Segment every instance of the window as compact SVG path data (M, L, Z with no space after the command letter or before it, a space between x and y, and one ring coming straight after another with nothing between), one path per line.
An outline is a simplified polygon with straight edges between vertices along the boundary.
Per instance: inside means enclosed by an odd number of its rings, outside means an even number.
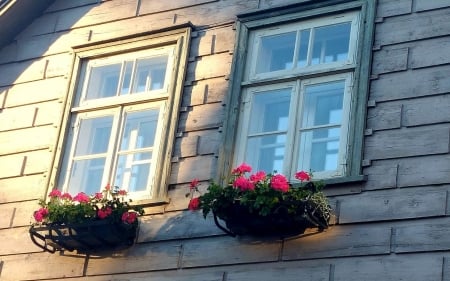
M231 158L229 162L235 165L246 161L255 170L275 171L285 174L292 180L296 171L303 170L313 172L316 179L361 179L360 173L363 123L357 115L365 105L368 74L366 65L371 62L362 57L362 51L370 45L364 35L366 11L374 8L364 1L350 1L332 5L327 2L318 6L311 3L311 10L307 9L308 5L290 6L288 10L267 11L272 17L254 13L241 16L238 23L239 39L237 53L246 59L241 62L236 60L233 72L233 85L228 103L239 109L236 115L230 110L226 133L233 136L225 139L233 140L232 145L225 145L224 153L229 146ZM228 167L225 159L222 164L225 171ZM232 121L238 125L233 131ZM239 53L243 49L246 53Z
M74 97L69 109L69 129L65 143L62 165L57 182L58 187L72 194L83 192L90 194L100 191L108 183L127 190L131 198L141 200L161 200L165 195L165 187L168 175L172 145L174 138L178 109L181 97L181 86L184 75L187 52L186 48L189 35L189 29L183 31L122 41L75 50L77 60L75 70L77 78L73 86Z

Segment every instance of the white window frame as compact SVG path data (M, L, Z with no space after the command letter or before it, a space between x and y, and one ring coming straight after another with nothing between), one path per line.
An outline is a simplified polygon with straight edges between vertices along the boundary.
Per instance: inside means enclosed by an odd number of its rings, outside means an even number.
M151 150L152 155L147 188L145 191L130 192L130 196L138 205L168 203L167 193L170 171L170 165L178 118L184 79L186 71L191 28L190 24L185 24L168 31L153 32L107 42L100 42L74 47L74 63L64 111L61 123L62 130L57 144L53 167L48 184L50 190L56 188L67 192L69 175L74 158L74 154L79 131L80 118L91 118L99 116L113 116L112 136L109 141L103 175L98 192L108 183L114 186L115 173L118 163L118 158L122 153L119 146L123 131L127 113L158 108L159 114L154 142L152 147L143 149L142 153ZM92 66L108 65L137 58L144 59L167 54L168 58L163 88L144 92L130 93L109 97L90 99L85 99L89 73ZM137 153L142 151L139 149L123 153ZM121 82L120 78L117 93L121 92ZM125 64L121 68L120 76L124 74ZM93 157L93 153L86 157ZM83 191L84 186L78 191Z

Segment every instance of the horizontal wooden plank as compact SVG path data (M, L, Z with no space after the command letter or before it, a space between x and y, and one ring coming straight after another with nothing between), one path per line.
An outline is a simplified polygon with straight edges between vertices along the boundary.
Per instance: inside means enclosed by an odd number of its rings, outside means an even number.
M229 236L209 238L191 240L186 240L183 244L182 268L202 266L223 265L274 261L278 260L278 257L281 245L281 241L257 241L237 239Z
M296 264L284 263L282 264L270 265L264 264L266 265L254 266L256 265L248 266L238 271L236 270L231 270L227 271L227 281L253 281L276 280L291 281L306 280L325 281L329 280L330 265L325 264L317 266L304 266Z
M43 197L46 190L44 185L45 183L45 179L43 175L39 174L36 175L20 177L4 179L0 179L0 203L16 202L17 201L30 200L39 199Z
M49 12L53 12L68 9L77 7L82 6L94 4L98 4L102 0L73 0L69 1L56 1L46 10L47 14Z
M363 174L367 176L367 181L364 182L364 190L371 190L382 189L395 188L397 185L397 180L398 164L392 163L388 161L373 161L371 165L363 169Z
M2 228L8 228L12 226L12 223L14 215L15 210L13 206L9 206L12 204L0 204L0 214L1 212L2 216L0 216L0 232ZM1 233L0 235L1 237Z
M411 158L399 159L397 162L399 166L398 175L398 186L401 187L417 186L448 183L450 182L450 156L448 155L441 155L417 157Z
M21 254L33 252L39 252L43 250L34 244L30 238L29 230L29 226L24 227L17 227L5 229L0 229L0 241L8 241L8 243L2 243L2 247L0 247L0 255L17 254Z
M223 101L226 94L228 90L228 81L223 77L219 78L215 78L198 81L194 82L194 85L190 86L187 86L184 88L182 105L185 106L190 106L199 105L207 103L213 103Z
M387 18L381 23L377 24L375 31L375 46L381 46L430 38L434 37L443 36L450 34L450 25L448 25L448 19L450 15L450 9L441 9L439 10L435 10L422 13L415 13L407 15L395 17Z
M414 223L410 225L395 228L395 243L394 248L396 253L417 252L426 252L446 250L450 250L450 237L448 234L450 230L450 218L446 218L443 220L441 219L436 222L426 222Z
M414 126L435 124L447 122L450 122L450 95L446 94L447 95L442 95L409 100L404 102L403 126Z
M208 29L198 32L198 35L194 38L192 40L190 48L190 57L195 57L209 55L217 53L225 52L229 52L233 51L234 47L235 39L235 32L232 27L232 25L228 25L217 28Z
M180 157L180 158L196 156L198 152L198 148L199 136L186 136L188 137L176 138L173 154L174 157Z
M427 0L416 0L415 7L415 11L419 12L433 9L437 9L446 7L450 7L450 3L446 0L435 0L431 1Z
M419 97L450 92L450 81L448 78L448 74L450 71L450 65L444 65L431 68L418 69L413 71L399 72L380 76L380 78L372 81L370 92L370 99L377 101L384 101Z
M387 0L378 0L376 16L380 18L395 16L404 14L408 14L412 12L412 0L399 0L395 1Z
M363 225L341 226L335 225L323 232L302 236L296 239L288 239L284 243L282 256L283 260L302 259L309 259L331 257L360 256L367 255L388 254L390 251L391 227L384 227Z
M224 115L225 108L220 103L214 103L210 104L206 104L193 107L191 111L181 113L178 124L178 130L183 132L188 131L193 131L209 129L213 129L222 126Z
M139 6L138 15L142 15L161 12L165 11L174 10L191 6L198 5L203 5L209 3L216 2L219 0L185 0L181 1L171 1L167 2L151 1L142 1L141 5Z
M75 254L69 255L60 255L43 252L33 254L4 256L0 259L3 261L1 275L2 280L28 280L32 279L37 280L42 279L63 278L67 278L81 276L83 275L83 267L85 263L85 256L79 256Z
M210 56L201 57L193 62L189 63L186 77L186 81L195 81L212 78L225 76L230 74L231 63L232 57L229 53L221 53Z
M359 195L347 196L339 199L340 204L339 219L339 223L349 223L379 221L405 219L438 216L442 216L446 214L446 202L447 192L444 190L437 191L421 190L420 191L405 189L397 189L386 191L377 191L367 192Z
M265 8L281 6L291 4L302 3L311 2L315 0L263 0L261 1L260 2L260 8Z
M415 42L414 46L411 48L410 53L409 66L414 69L419 68L428 67L438 65L446 64L450 63L450 55L446 52L441 51L450 48L450 36L443 37Z
M364 258L358 257L350 259L340 259L335 261L334 266L334 281L372 281L381 280L386 281L409 280L441 280L442 274L442 268L443 260L442 255L436 255L432 256L428 255L393 255L391 256L380 256Z
M204 219L201 211L180 211L178 212L170 212L163 214L143 217L141 220L139 238L139 242L144 242L177 239L201 237L204 237L223 234L223 231L216 227L211 215ZM189 200L187 197L185 208L186 208Z
M181 246L180 242L165 242L163 243L136 244L132 247L121 252L120 255L112 255L111 253L107 252L97 258L94 254L89 260L87 265L86 274L89 275L108 274L133 272L155 270L177 269L179 258L181 251Z
M14 153L18 153L26 151L38 150L48 148L54 144L57 131L53 126L42 126L40 127L36 127L18 130L4 132L0 132L0 155L10 154Z
M10 87L6 88L0 89L0 96L6 96L5 107L12 107L43 102L62 98L66 92L68 80L61 77L57 77L14 85Z
M10 155L5 155L0 157L0 167L3 167L0 170L0 178L14 177L33 174L43 173L49 170L49 164L53 153L46 149L44 150L38 150L30 152L14 154Z
M400 48L397 47L393 48L384 48L381 50L374 53L372 68L372 74L376 75L399 71L406 70L408 66L408 58L409 48L405 47Z
M371 129L374 131L380 130L400 128L402 120L402 105L397 103L384 103L380 104L376 104L378 106L368 109L367 120L367 128Z
M40 208L37 199L33 201L27 201L14 203L10 203L1 205L6 207L11 210L14 210L14 215L11 226L14 227L29 227L32 222L34 222L33 214L36 210ZM39 194L40 198L43 199L45 198L45 194ZM38 196L38 194L35 195Z
M184 184L180 184L174 185L169 188L168 196L170 200L169 204L166 206L165 211L170 212L175 211L186 210L190 198L185 196L190 190L190 183L186 183ZM206 191L210 181L200 181L198 187L199 191L203 194ZM196 194L196 196L198 195L200 194Z
M414 156L436 154L449 152L450 134L448 126L437 126L433 127L417 127L399 130L377 131L373 135L366 137L365 141L364 158L370 160Z
M209 155L207 156L200 156L187 158L183 159L179 162L173 163L171 169L170 181L168 182L171 184L189 183L196 178L200 180L208 180L214 177L215 170L217 159L213 156Z

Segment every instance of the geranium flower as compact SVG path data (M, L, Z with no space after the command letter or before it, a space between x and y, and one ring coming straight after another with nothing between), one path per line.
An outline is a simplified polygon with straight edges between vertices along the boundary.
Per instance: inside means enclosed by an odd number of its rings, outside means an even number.
M192 198L189 203L188 206L189 210L198 210L200 206L200 198L196 197L197 198Z
M89 196L84 193L85 192L81 192L77 194L73 199L73 201L75 201L81 203L88 203L90 200Z
M119 195L123 196L127 195L127 191L122 189L123 190L119 190L118 193Z
M285 176L280 174L277 174L272 177L270 185L274 190L278 190L282 192L287 192L289 189L289 185L287 180Z
M49 213L48 209L44 208L40 208L39 210L35 211L33 215L36 221L38 222L42 222L43 220Z
M131 224L136 221L137 217L137 213L133 212L125 212L124 214L123 212L122 218L121 218L123 222L130 224Z
M298 171L300 172L295 173L295 178L303 182L304 181L309 181L311 177L310 176L307 172L302 171Z
M103 194L101 192L97 192L96 194L95 192L94 198L99 200L103 198Z
M99 209L97 212L97 214L98 218L103 219L107 217L112 214L112 209L109 207L104 208L106 209Z
M258 171L258 172L250 176L250 180L255 183L259 182L260 181L264 181L266 177L266 173L263 171Z
M54 198L60 198L61 196L61 191L57 189L53 189L49 194L49 197Z
M244 174L246 172L251 172L252 168L251 166L245 163L242 163L241 165L236 168L232 170L232 174L237 175Z
M72 200L72 197L69 193L65 192L67 193L63 193L60 198L63 199L70 200L68 201Z
M236 178L234 182L233 181L233 186L238 188L243 191L248 190L254 190L255 188L255 187L254 183L250 180L246 178L241 176L241 177Z
M190 188L191 190L197 187L197 186L199 182L200 181L196 178L192 180L190 184Z

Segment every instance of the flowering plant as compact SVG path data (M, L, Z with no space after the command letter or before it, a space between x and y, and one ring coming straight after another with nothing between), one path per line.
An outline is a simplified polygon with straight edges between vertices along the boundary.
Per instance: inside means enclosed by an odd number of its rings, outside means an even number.
M332 209L329 205L326 197L322 191L323 185L318 182L314 182L310 173L302 171L296 173L295 178L300 181L297 187L293 187L288 181L284 175L275 173L271 174L267 174L263 171L259 171L250 175L252 168L245 163L232 170L231 176L229 182L225 187L213 182L208 187L206 193L201 194L198 188L198 180L193 180L190 185L190 193L186 194L191 196L188 208L192 210L202 209L205 219L209 212L213 212L214 216L226 221L233 218L238 219L246 214L250 214L252 218L259 217L270 217L272 222L275 220L285 220L286 216L294 221L307 220L309 226L317 226L321 229L328 227L328 223L331 216Z
M82 192L72 197L69 193L63 193L56 189L52 190L49 195L50 199L47 201L42 198L39 202L40 208L35 211L33 215L37 225L54 224L65 224L82 223L90 221L102 220L106 220L112 223L117 222L133 225L137 225L137 217L143 214L143 208L130 205L131 200L126 201L125 198L127 192L116 187L113 190L109 184L102 191L91 196L89 196Z

